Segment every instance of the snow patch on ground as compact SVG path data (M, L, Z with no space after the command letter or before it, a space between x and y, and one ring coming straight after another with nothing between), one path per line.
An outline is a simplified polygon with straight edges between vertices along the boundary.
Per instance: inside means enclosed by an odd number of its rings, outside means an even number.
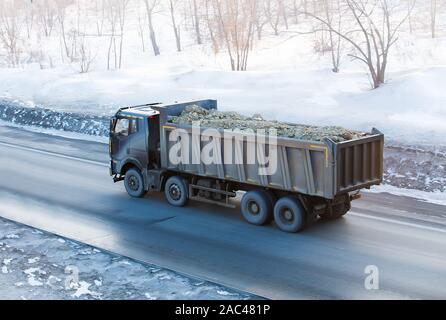
M65 239L18 224L0 218L0 260L2 265L0 275L0 299L151 299L252 299L257 297L204 281L200 281L151 265L145 265L123 257L106 253L86 245ZM21 235L16 237L8 237L8 235Z
M419 190L411 189L405 189L385 184L373 187L369 190L363 192L380 193L388 193L400 196L412 197L424 201L435 204L446 206L446 192L442 192L438 191L434 192L428 192Z
M39 261L40 259L39 257L36 257L28 259L28 264L33 264Z
M79 298L84 295L87 295L98 298L100 297L100 294L96 292L90 291L89 288L92 285L84 281L81 281L77 286L76 292L72 295L73 297L78 298Z
M43 283L40 276L45 275L46 275L46 271L41 270L41 268L39 267L32 267L34 268L29 268L23 271L28 277L28 284L33 287L36 286L43 286Z

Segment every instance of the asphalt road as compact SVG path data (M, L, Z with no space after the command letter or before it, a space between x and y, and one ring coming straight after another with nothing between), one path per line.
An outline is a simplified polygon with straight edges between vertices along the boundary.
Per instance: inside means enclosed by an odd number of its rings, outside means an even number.
M415 199L384 194L369 194L355 203L351 212L338 221L320 222L299 234L285 234L273 226L257 227L244 222L237 211L199 203L190 203L186 208L175 208L168 205L161 194L149 194L145 199L133 199L128 197L121 183L114 184L108 175L106 145L51 136L0 126L0 212L1 216L139 260L269 298L330 298L377 299L446 298L446 207L422 202ZM367 274L363 271L371 264L379 269L379 290L367 290L364 285Z

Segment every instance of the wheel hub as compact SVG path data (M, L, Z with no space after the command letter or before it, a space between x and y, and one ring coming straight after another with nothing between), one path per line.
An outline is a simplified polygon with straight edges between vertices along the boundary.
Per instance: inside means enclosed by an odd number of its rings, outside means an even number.
M248 205L248 206L250 213L254 214L258 214L260 210L259 206L258 205L258 204L253 201L251 201Z
M281 216L283 222L287 223L288 224L292 223L294 219L294 215L291 209L287 208L284 208L281 212L280 216Z
M177 200L179 200L181 197L181 191L178 185L174 184L172 185L171 185L169 189L169 193L172 199Z
M137 178L134 176L130 176L129 181L129 187L133 190L135 191L138 190L139 186L139 182Z

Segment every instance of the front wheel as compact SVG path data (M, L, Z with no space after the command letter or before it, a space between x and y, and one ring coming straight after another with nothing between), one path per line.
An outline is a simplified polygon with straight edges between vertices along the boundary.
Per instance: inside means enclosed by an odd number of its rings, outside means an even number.
M144 196L146 193L144 186L144 182L143 177L141 173L138 169L130 169L126 172L124 182L127 193L131 196L136 198L140 198Z

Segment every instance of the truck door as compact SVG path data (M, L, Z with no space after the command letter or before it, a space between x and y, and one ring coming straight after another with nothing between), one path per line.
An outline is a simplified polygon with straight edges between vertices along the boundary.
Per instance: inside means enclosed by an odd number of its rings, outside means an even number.
M158 169L161 167L160 154L160 115L149 116L148 122L149 126L149 137L148 141L149 149L148 156L149 154L149 169Z
M137 160L143 169L147 168L148 163L147 142L147 138L148 134L147 129L147 125L145 124L146 118L134 118L130 119L129 126L129 135L130 145L129 156Z
M125 158L128 153L130 145L128 137L129 135L129 129L130 119L123 117L118 117L114 122L114 127L110 135L110 148L111 158L117 161L121 161Z

